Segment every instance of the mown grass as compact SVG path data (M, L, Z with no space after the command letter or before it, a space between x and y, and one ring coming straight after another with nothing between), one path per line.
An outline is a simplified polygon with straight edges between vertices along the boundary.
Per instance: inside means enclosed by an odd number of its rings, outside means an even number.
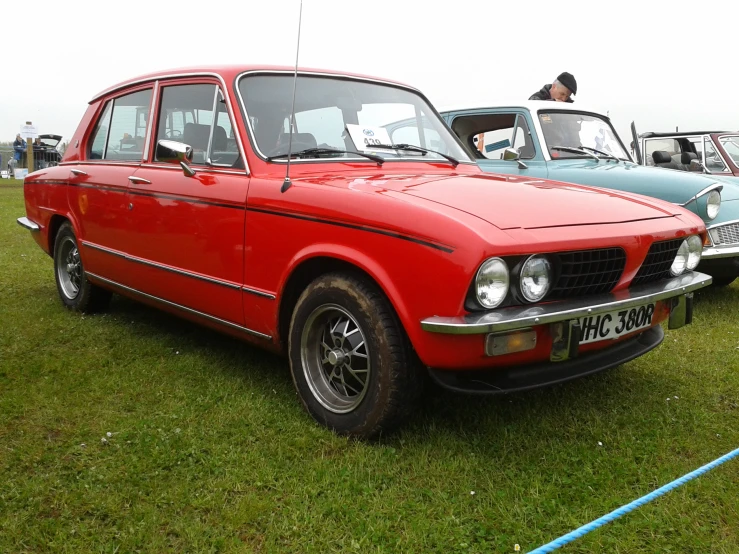
M0 193L0 552L513 552L515 543L528 551L682 475L739 446L739 286L700 293L693 326L670 332L661 348L614 371L553 388L501 398L472 398L432 391L408 427L377 445L344 440L317 426L299 407L284 359L116 296L107 315L81 316L64 310L57 297L50 260L14 220L24 214L22 187L1 182ZM733 461L560 550L568 553L698 552L731 553L739 552L739 462Z

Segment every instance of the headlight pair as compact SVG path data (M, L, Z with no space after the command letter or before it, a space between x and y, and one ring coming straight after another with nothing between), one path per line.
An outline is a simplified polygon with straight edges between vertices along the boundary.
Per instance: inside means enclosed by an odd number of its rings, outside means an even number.
M686 271L695 269L700 262L703 246L700 236L692 235L684 240L679 247L675 258L670 269L670 273L674 276L680 275Z
M510 288L510 271L505 261L497 257L486 260L478 270L475 281L475 287L477 299L481 306L490 309L499 306L507 296ZM517 273L518 281L517 290L524 299L529 302L537 302L543 299L551 288L553 280L553 273L551 263L544 255L531 255L522 262Z

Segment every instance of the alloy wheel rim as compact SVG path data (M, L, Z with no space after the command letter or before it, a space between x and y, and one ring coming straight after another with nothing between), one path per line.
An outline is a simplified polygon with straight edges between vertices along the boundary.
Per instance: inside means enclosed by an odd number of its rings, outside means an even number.
M363 400L367 392L371 371L370 355L364 331L353 316L342 307L334 304L328 304L316 308L309 317L303 329L301 337L301 358L304 375L313 395L324 408L335 413L348 413L355 409Z
M70 300L74 300L78 295L81 287L83 270L76 242L70 237L65 237L59 247L60 248L59 263L57 269L58 278L64 295Z

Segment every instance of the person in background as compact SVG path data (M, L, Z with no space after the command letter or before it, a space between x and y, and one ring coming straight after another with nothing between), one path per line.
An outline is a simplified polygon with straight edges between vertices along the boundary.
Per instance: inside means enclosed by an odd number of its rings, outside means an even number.
M545 85L537 92L532 95L528 100L547 100L573 103L574 101L571 97L577 93L577 84L573 75L567 72L562 72L552 84Z
M13 143L14 155L14 159L16 162L20 162L22 157L22 153L25 152L26 147L26 143L22 138L20 134L17 134L14 142Z

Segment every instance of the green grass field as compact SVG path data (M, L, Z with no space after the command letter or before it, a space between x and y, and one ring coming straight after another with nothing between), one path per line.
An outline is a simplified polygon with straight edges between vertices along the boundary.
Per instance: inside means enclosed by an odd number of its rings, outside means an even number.
M498 398L471 398L433 390L403 431L377 445L343 440L313 423L295 398L286 360L117 296L105 315L83 316L63 310L55 289L51 260L14 220L25 213L20 183L0 182L0 552L440 552L513 552L516 543L524 553L739 447L739 286L699 292L693 325L668 333L664 344L655 351L616 370L549 389ZM734 460L560 550L566 553L609 552L739 553L739 460Z

